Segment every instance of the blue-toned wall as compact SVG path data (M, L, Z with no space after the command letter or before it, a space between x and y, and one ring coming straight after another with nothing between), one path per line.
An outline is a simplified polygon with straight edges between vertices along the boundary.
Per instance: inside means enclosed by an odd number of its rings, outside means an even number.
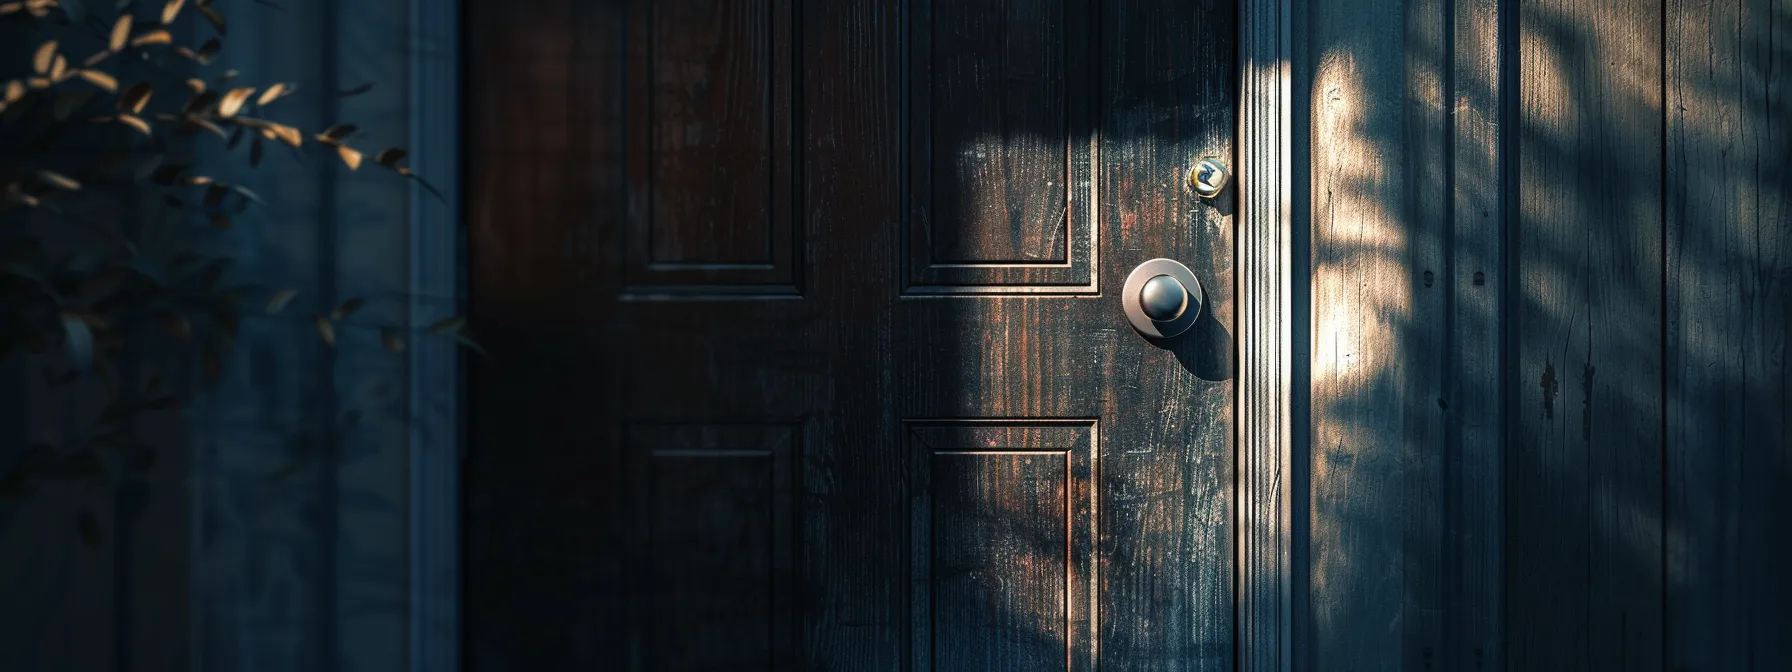
M264 199L216 241L241 259L233 276L240 283L297 289L298 296L277 316L245 308L240 337L215 390L201 397L182 422L171 418L152 429L163 449L141 515L116 517L109 494L36 496L0 511L0 667L5 670L358 670L443 669L441 635L452 635L452 584L437 575L453 564L437 548L452 549L452 531L418 530L413 519L453 526L453 492L442 493L456 438L454 349L445 339L406 334L402 353L382 346L381 328L412 329L456 313L457 224L452 208L385 170L365 165L355 173L318 151L300 157L273 145L258 169L249 168L246 142L234 152L202 140L198 159L211 175L248 186ZM312 132L345 121L361 128L351 141L371 154L389 145L412 148L411 164L455 201L452 77L455 45L454 3L336 0L328 2L222 3L230 29L213 74L236 68L241 86L297 82L301 91L275 105L269 115ZM57 432L53 396L28 379L7 394L0 442ZM323 344L311 318L352 297L365 297L365 307L337 324L335 348ZM73 522L83 508L97 512L101 543L85 544ZM197 22L177 40L197 45L211 33ZM349 98L330 94L370 83L371 90ZM17 453L0 447L0 461Z

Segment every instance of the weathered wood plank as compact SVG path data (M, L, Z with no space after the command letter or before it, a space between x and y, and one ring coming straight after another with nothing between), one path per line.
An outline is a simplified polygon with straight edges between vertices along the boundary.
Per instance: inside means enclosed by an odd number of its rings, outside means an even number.
M1402 428L1398 456L1402 481L1401 583L1403 587L1401 668L1412 670L1438 670L1447 622L1451 621L1446 560L1446 472L1451 446L1446 442L1447 390L1450 356L1446 349L1451 323L1454 286L1450 265L1452 203L1449 146L1454 134L1449 115L1452 24L1448 3L1438 0L1406 0L1405 9L1403 141L1396 156L1404 176L1404 204L1397 221L1404 239L1404 254L1393 258L1406 269L1410 311L1394 324L1393 338L1380 346L1395 360L1389 373L1398 379L1401 399L1399 405L1365 410L1371 413L1397 413Z
M1519 7L1519 119L1517 204L1517 292L1510 308L1516 319L1514 384L1520 405L1510 410L1507 551L1509 662L1514 669L1557 668L1645 670L1661 668L1662 612L1661 534L1662 438L1661 3L1657 0L1588 3L1575 0L1544 0Z
M1436 670L1503 670L1503 496L1505 367L1502 359L1505 213L1506 183L1500 156L1502 99L1500 2L1496 0L1455 0L1451 20L1451 173L1450 296L1452 301L1445 350L1448 356L1444 405L1448 416L1444 487L1446 603L1450 611L1444 627L1444 649Z
M1792 108L1786 100L1788 73L1792 73L1792 3L1772 0L1670 1L1667 14L1667 343L1667 667L1688 670L1758 669L1792 659L1792 585L1780 567L1792 545L1792 501L1786 494L1792 432L1788 425L1788 318L1792 316L1792 186L1787 181L1792 162Z
M1311 24L1314 85L1312 144L1312 431L1310 500L1310 647L1306 663L1336 669L1420 668L1439 643L1438 541L1441 530L1436 506L1442 438L1439 410L1445 289L1440 282L1444 217L1442 81L1442 3L1420 2L1375 4L1333 2L1314 4Z

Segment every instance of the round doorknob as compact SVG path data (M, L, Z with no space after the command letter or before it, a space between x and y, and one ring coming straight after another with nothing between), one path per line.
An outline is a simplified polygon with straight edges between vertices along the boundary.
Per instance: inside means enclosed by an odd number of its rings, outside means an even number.
M1174 278L1168 275L1158 275L1145 282L1138 299L1145 315L1155 322L1171 321L1180 316L1187 306L1188 296L1186 288Z
M1123 310L1132 326L1146 337L1161 339L1175 337L1188 330L1199 317L1204 301L1204 294L1201 284L1187 267L1171 259L1159 258L1145 262L1133 270L1126 280L1122 293Z

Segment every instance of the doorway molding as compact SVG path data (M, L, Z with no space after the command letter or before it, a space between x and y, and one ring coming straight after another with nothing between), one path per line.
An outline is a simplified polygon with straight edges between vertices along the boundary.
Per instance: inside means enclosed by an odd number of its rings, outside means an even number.
M1295 474L1297 340L1303 322L1295 304L1303 266L1297 266L1293 200L1297 189L1293 27L1296 0L1240 0L1239 43L1240 82L1239 153L1240 212L1237 247L1239 383L1237 390L1236 534L1237 572L1236 652L1239 671L1286 672L1293 666L1293 484Z

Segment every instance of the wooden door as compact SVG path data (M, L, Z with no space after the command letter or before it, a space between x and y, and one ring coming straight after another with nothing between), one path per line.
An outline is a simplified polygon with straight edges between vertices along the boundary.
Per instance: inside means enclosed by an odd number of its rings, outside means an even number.
M474 364L467 542L468 660L473 669L862 670L1231 669L1233 634L1231 302L1234 192L1206 201L1190 192L1184 176L1204 156L1232 162L1236 102L1235 7L1220 0L515 0L472 3L469 27L473 327L494 354ZM1129 271L1158 256L1192 268L1208 297L1201 317L1183 337L1152 343L1129 327L1119 295Z

